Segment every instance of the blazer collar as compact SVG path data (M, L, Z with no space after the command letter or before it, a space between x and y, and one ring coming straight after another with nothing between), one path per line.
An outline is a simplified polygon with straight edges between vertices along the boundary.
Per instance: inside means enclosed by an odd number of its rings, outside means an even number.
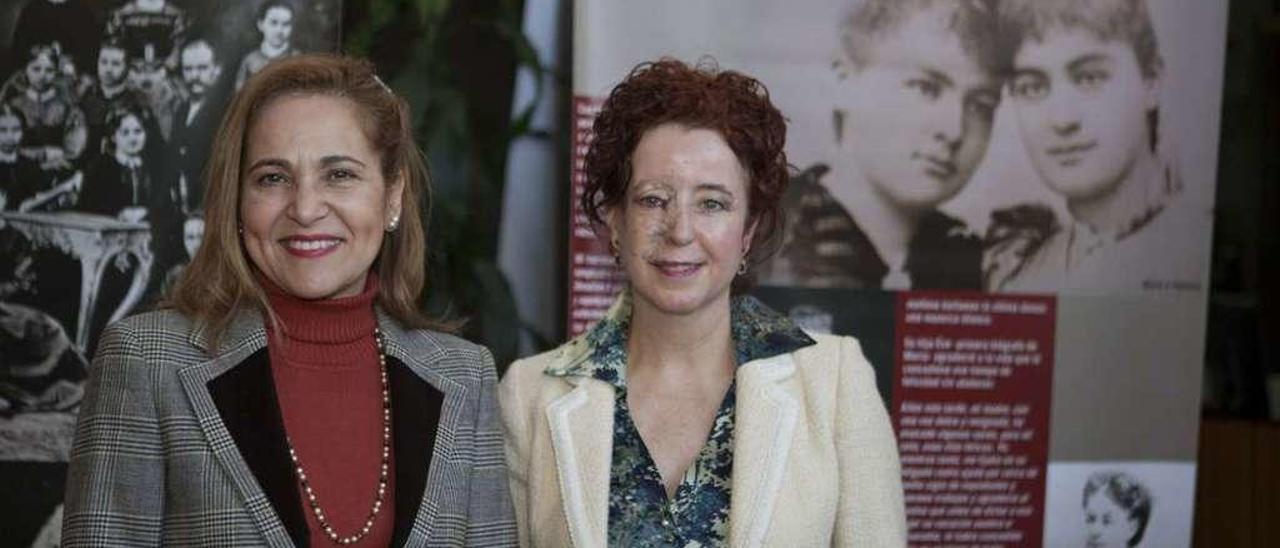
M241 311L233 317L212 359L179 369L181 381L215 457L235 482L261 532L271 546L308 545L309 536L284 433L283 424L266 347L268 334L257 311ZM431 336L426 337L428 344L409 340L409 335L390 317L378 309L379 326L384 335L392 396L396 512L392 546L404 545L412 531L428 539L438 511L437 505L422 504L424 496L438 496L443 490L440 468L429 464L456 458L456 448L450 443L437 443L439 429L455 432L462 418L460 412L467 393L463 384L447 376L447 371L435 366L445 354L442 346ZM207 330L195 329L190 340L199 348L208 349Z
M801 405L796 394L800 389L792 380L797 366L791 353L777 355L743 365L736 376L738 405L735 410L733 472L731 485L730 544L737 546L761 546L768 530L778 492L787 468Z
M740 365L736 375L737 389L730 533L733 545L759 546L763 543L787 464L800 409L792 378L797 368L791 352L816 342L787 319L747 296L733 301L732 329ZM625 388L626 339L631 299L629 290L620 295L606 316L586 333L564 345L544 373L564 380L575 388L550 402L545 409L555 453L563 503L573 543L577 546L603 546L607 541L608 497L611 469L615 391Z
M618 296L604 317L596 323L586 332L561 348L560 358L544 371L547 375L566 378L588 376L602 380L621 390L626 386L627 349L632 305L632 291L627 287ZM730 327L737 363L741 365L794 351L817 343L787 317L773 310L752 296L734 296L730 303Z

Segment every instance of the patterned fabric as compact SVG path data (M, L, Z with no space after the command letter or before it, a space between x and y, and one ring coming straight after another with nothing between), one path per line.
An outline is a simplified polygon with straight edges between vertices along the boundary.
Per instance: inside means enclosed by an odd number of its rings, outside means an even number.
M878 288L906 284L915 289L981 289L982 240L960 221L936 210L928 212L920 219L909 247L903 270L909 279L899 281L891 280L890 268L880 256L862 228L826 188L820 179L830 171L825 164L816 164L793 177L782 204L786 213L779 252L759 270L760 281L767 284L821 288Z
M546 372L554 376L591 376L615 387L614 424L609 502L609 546L671 546L694 547L727 545L731 490L736 383L731 384L716 414L708 440L684 475L673 498L668 498L659 472L632 419L627 401L626 372L631 295L629 290L623 292L606 317L596 324L587 335L587 358L566 369L551 369ZM816 343L788 319L750 296L740 296L731 301L731 330L738 365L791 352Z
M209 348L206 336L181 314L165 310L137 315L111 325L104 333L90 372L69 465L63 536L64 546L147 546L192 545L225 546L293 546L286 527L241 453L264 448L237 445L218 411L208 385L212 382L243 371L249 358L264 351L268 339L260 315L246 312L235 318L218 348ZM492 358L486 349L449 335L420 330L407 330L381 312L378 323L386 338L386 356L405 364L413 377L427 382L444 394L430 472L418 511L406 525L405 546L515 546L516 539L495 390L497 383ZM284 460L281 469L292 486L288 463Z

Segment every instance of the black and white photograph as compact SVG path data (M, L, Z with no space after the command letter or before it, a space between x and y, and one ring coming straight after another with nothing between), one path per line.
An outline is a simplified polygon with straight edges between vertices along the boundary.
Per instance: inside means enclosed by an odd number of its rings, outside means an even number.
M789 193L786 227L780 252L762 271L762 283L776 286L905 289L958 289L1051 294L1147 294L1206 290L1212 195L1214 134L1197 128L1216 127L1215 97L1220 65L1200 62L1207 55L1193 33L1221 29L1193 26L1197 9L1211 19L1222 6L1158 0L1016 0L944 2L863 0L835 9L837 50L828 72L829 111L802 120L827 131L814 161L797 146L791 149L798 171Z
M305 51L336 50L340 33L341 0L316 0L223 2L211 0L21 0L0 5L0 482L8 545L56 545L62 489L75 421L96 339L106 324L154 303L190 260L203 235L202 172L216 128L229 99L243 80L275 59Z
M1190 544L1196 466L1192 462L1117 461L1113 462L1051 462L1048 471L1044 534L1044 546L1052 548L1125 548L1148 547L1173 548Z

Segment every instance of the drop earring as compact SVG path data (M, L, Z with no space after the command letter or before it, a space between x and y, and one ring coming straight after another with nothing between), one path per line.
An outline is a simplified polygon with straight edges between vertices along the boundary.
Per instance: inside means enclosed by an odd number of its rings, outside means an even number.
M394 232L398 227L400 220L399 215L395 215L392 219L385 230L389 233Z

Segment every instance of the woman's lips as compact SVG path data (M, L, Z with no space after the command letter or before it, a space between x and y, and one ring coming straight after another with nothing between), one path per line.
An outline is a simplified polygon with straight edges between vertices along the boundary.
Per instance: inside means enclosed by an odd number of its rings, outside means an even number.
M698 262L666 261L655 261L650 263L663 275L670 278L687 278L696 274L702 267L704 263Z
M1064 167L1069 167L1079 164L1083 159L1085 155L1097 147L1097 141L1089 141L1081 143L1073 143L1052 147L1047 150L1048 154L1056 160Z
M291 255L302 258L314 258L324 256L336 250L343 240L332 236L293 236L295 237L284 238L279 240L283 248Z

